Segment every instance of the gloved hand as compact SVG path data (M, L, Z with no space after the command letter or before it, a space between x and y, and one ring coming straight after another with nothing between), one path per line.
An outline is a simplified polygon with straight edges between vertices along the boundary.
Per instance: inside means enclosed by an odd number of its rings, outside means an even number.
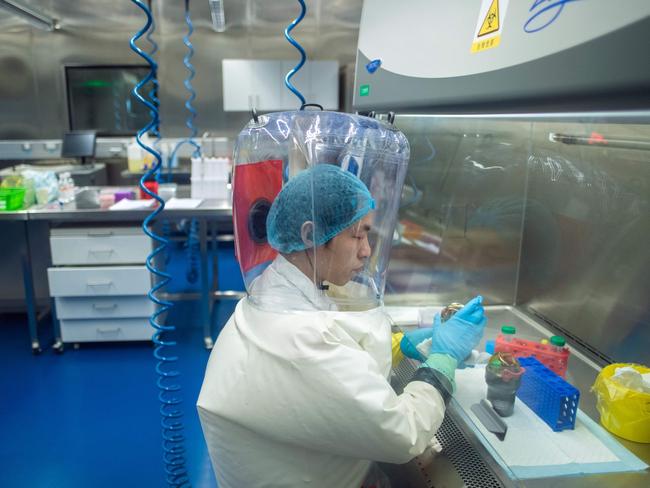
M471 353L481 340L487 320L482 303L482 296L477 296L469 302L446 322L442 323L438 313L434 318L434 325L432 333L432 341L430 354L438 353L447 354L455 358L458 363L462 363Z
M405 356L416 360L424 361L426 358L417 348L417 346L426 340L432 338L433 330L432 326L427 328L419 328L411 331L405 332L400 342L400 349Z

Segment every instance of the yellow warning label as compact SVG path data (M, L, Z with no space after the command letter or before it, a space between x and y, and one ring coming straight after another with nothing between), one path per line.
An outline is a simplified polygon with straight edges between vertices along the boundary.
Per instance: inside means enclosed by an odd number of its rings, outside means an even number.
M488 49L496 47L500 44L501 36L497 35L498 36L490 37L489 39L485 39L481 41L477 41L473 43L471 48L471 52L476 53Z
M471 52L476 53L500 46L505 18L507 11L509 0L481 0L476 27L474 31L474 36L471 47Z
M478 38L488 34L495 32L499 30L499 0L492 0L491 4L480 28L478 34Z

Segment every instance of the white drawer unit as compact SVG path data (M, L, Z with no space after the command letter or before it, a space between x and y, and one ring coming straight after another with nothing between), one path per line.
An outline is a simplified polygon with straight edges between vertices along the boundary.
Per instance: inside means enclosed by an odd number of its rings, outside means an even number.
M51 231L50 243L53 265L57 266L74 265L119 264L133 264L144 263L147 256L151 251L151 239L143 233L141 229L135 228L85 228L81 229L73 228L71 229L55 229Z
M101 319L60 320L61 335L64 342L121 341L133 341L150 340L156 330L149 325L148 318Z
M54 297L112 296L133 295L146 295L151 287L150 273L145 266L115 266L111 267L48 268L50 295Z
M102 296L100 297L56 297L55 301L57 316L60 320L98 318L98 319L109 318L128 318L149 317L155 308L154 304L145 296Z
M54 297L56 312L60 327L60 343L69 342L139 341L150 340L155 330L150 326L148 318L155 310L155 305L148 299L147 294L151 287L151 276L144 263L152 248L151 239L144 234L141 227L122 227L60 228L51 230L50 239L53 267L48 269L50 295Z

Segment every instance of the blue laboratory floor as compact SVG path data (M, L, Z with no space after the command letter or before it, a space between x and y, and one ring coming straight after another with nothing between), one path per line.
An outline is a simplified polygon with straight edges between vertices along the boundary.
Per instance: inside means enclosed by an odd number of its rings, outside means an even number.
M0 429L2 440L0 444L0 487L67 487L164 487L159 410L152 345L145 343L118 343L84 344L76 351L69 344L61 356L52 351L48 317L42 321L39 334L45 338L43 352L35 357L31 352L25 315L0 315ZM195 306L184 302L174 313L174 321L179 327L177 350L181 375L188 470L192 487L215 487L216 483L201 430L195 406L209 352L203 346L203 338ZM226 303L217 311L214 330L225 322L235 304Z

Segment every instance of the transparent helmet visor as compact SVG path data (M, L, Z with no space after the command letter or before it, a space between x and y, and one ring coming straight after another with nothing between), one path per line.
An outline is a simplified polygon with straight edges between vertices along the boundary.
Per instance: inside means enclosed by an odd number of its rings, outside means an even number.
M236 251L250 300L258 306L278 311L305 310L362 310L378 306L383 299L386 270L409 153L408 142L403 134L383 122L360 116L330 112L299 111L270 114L247 126L238 137L235 150L234 191L233 195Z

